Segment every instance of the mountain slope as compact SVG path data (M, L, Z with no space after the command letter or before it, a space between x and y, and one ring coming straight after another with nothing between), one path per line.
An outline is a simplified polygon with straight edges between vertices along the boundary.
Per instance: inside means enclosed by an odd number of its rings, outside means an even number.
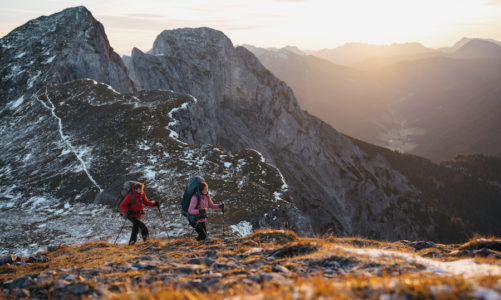
M34 248L55 243L69 243L84 239L109 239L117 234L123 221L115 211L119 201L116 197L124 176L144 181L149 199L162 202L162 210L167 222L167 227L162 226L157 212L147 210L146 223L153 226L153 235L182 235L192 231L180 214L180 198L190 176L203 175L209 183L214 201L228 203L229 211L226 220L227 227L246 220L248 226L266 225L265 213L288 222L293 229L304 234L311 232L306 221L300 228L303 218L294 207L280 199L286 188L280 173L277 169L264 163L259 153L249 149L228 154L210 145L197 147L183 143L176 139L174 116L195 100L190 96L162 91L143 92L136 95L120 95L105 85L89 80L78 80L48 88L33 95L32 99L23 103L7 116L9 120L0 127L0 134L7 142L1 145L0 187L4 192L1 199L0 221L5 229L1 252ZM291 219L272 211L278 207L289 214ZM218 212L211 222L222 224L221 216ZM234 198L235 193L244 194L249 198Z
M501 221L498 216L501 212L501 205L499 201L501 194L501 187L496 169L499 164L499 159L473 156L464 158L461 156L454 160L439 164L434 163L426 159L410 154L403 154L369 144L360 140L352 139L369 157L381 156L388 161L390 167L402 173L420 192L423 199L436 204L440 208L434 212L440 216L446 212L447 216L442 218L435 215L435 219L443 221L439 225L442 229L441 233L447 234L439 239L445 239L455 236L459 240L461 235L454 227L469 231L469 235L480 232L487 234L500 235L498 228L501 228Z
M374 82L379 82L383 88L376 92L380 98L386 99L387 108L394 116L393 118L405 123L403 128L422 128L421 132L410 136L391 135L391 120L381 115L379 123L383 132L388 132L388 136L382 135L382 140L390 138L403 139L407 138L410 142L415 145L414 149L408 149L409 152L439 161L453 157L460 153L482 153L492 155L501 155L500 148L501 142L498 132L494 129L496 124L500 122L495 113L500 110L498 99L500 95L499 84L501 60L479 58L473 59L456 59L440 57L399 64L372 74Z
M488 41L479 39L472 39L453 53L453 57L464 58L492 58L501 59L501 46L493 42Z
M263 49L249 47L263 65L276 76L290 85L302 108L328 123L341 132L364 139L370 139L371 134L364 129L373 127L371 116L379 109L378 104L366 90L361 88L362 82L366 82L364 73L354 69L332 63L328 61L311 55L305 56L292 53L286 50L270 51Z
M482 53L477 53L475 58L462 59L443 56L414 59L368 72L358 72L322 61L321 66L310 57L290 54L282 55L262 49L257 54L263 64L293 88L301 105L313 114L349 135L395 150L417 154L438 161L448 159L460 153L482 153L490 155L501 155L501 141L497 128L501 122L499 116L499 85L501 60L482 57ZM469 47L473 40L465 43L464 47Z

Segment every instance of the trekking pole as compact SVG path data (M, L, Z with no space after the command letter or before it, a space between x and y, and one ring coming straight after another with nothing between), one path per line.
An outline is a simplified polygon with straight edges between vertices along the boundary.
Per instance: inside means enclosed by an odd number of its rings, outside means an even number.
M222 211L223 215L223 221L222 230L223 236L223 240L224 242L225 234L224 230L225 222L225 210L223 207Z
M116 243L122 231L125 226L125 224L127 220L128 219L124 219L124 222L119 232L119 233L116 238L113 244L117 244Z
M159 206L157 206L160 216L164 226L165 232L166 230L167 238L171 239L170 238L170 237L168 233L167 227L166 227L164 219L160 209Z

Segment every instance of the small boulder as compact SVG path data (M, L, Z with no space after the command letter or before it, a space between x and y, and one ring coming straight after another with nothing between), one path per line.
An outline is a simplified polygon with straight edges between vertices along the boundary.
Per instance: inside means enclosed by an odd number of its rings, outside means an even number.
M70 291L72 294L77 295L81 294L86 293L89 291L89 287L86 283L82 282L78 282L73 284L72 284L67 287L68 291Z
M211 250L207 251L203 254L206 256L210 258L217 258L218 256L218 252L216 250L210 251Z
M30 263L44 263L49 261L49 259L45 256L41 255L39 256L31 256L29 257L27 262Z
M490 255L494 255L495 253L486 248L480 248L482 249L474 250L473 249L473 254L476 256L486 257Z
M53 252L60 248L61 245L50 245L47 247L47 251L49 252Z
M12 254L13 255L8 255L0 257L0 265L4 264L11 263L15 262L17 260L17 256Z
M54 288L57 289L63 289L69 285L71 283L67 281L62 279L58 279L54 285Z
M28 275L21 277L15 279L10 282L9 287L9 288L13 289L18 288L23 288L28 286L29 285L34 283L34 280Z
M276 265L272 267L272 271L274 272L281 273L289 273L289 270L285 267L280 265Z
M435 243L430 241L415 241L417 242L412 242L410 245L417 251L419 251L423 249L431 248L435 248L437 247Z

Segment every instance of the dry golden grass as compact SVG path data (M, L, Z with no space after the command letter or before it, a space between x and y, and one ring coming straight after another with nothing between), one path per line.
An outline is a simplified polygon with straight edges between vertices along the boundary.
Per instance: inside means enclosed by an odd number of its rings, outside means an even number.
M253 241L259 243L263 243L284 244L293 241L298 240L297 234L292 231L288 230L276 230L264 229L260 229L255 231L246 238L246 241Z
M460 249L469 249L467 250L480 249L485 248L498 251L501 251L501 239L498 238L493 236L483 237L485 236L475 236L467 242L460 246Z
M496 291L501 294L501 275L469 277L433 274L425 271L423 266L407 261L406 255L427 257L435 260L448 261L462 259L449 254L455 250L485 245L485 238L476 238L462 245L440 245L415 252L413 248L397 243L374 241L357 237L341 238L330 236L322 238L300 238L289 230L259 230L245 238L225 240L215 239L203 244L187 238L165 239L155 239L132 246L124 245L113 245L103 242L90 242L79 245L59 247L56 251L42 253L49 259L49 263L32 263L21 266L0 266L0 280L4 282L24 275L52 270L55 276L70 268L85 269L135 262L138 256L166 256L165 264L155 267L157 274L178 274L168 280L182 285L169 285L157 279L146 286L135 282L149 272L130 269L123 272L115 270L99 275L101 284L106 284L107 290L102 297L114 299L317 299L351 299L355 298L378 299L384 295L395 296L399 299L473 299L475 290L479 286ZM179 263L187 264L193 258L205 258L208 251L217 250L217 255L210 259L218 263L230 263L236 259L242 263L232 268L215 271L222 275L217 289L209 288L203 292L179 287L193 280L200 280L206 273L196 271L188 274L174 273ZM273 281L253 282L247 278L252 274L262 273L273 274L273 266L278 264L290 270L285 276L289 284L279 284ZM330 260L349 267L326 274L319 266ZM375 257L365 253L372 248L388 250L403 253L405 257L388 255ZM474 257L475 262L501 266L501 260L493 257ZM251 272L253 263L265 260L273 254L273 264L260 265ZM372 268L379 268L379 272L367 272ZM435 252L445 256L432 258ZM49 290L53 282L45 282ZM203 261L199 268L208 268ZM488 241L499 241L491 236ZM89 286L98 284L89 281Z
M397 299L470 299L474 297L473 290L473 282L469 282L463 278L431 275L404 274L398 277L393 277L386 275L381 277L351 276L343 276L333 279L315 276L305 278L299 277L290 285L280 285L264 283L258 288L248 289L250 288L238 284L226 290L213 290L205 293L171 287L161 289L156 291L148 290L140 290L129 293L125 293L110 299L243 299L268 299L272 300L283 299L377 299L384 295L397 296ZM499 283L499 277L498 282L485 287L492 287Z

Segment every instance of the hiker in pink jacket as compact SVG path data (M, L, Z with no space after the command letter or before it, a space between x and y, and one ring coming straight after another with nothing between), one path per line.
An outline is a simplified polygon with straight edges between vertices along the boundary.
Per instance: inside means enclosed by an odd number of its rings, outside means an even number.
M200 182L199 189L200 193L196 192L190 200L190 204L188 210L188 214L196 216L196 223L189 223L195 230L198 234L197 240L199 241L207 239L206 217L207 219L207 208L224 210L224 203L218 204L214 204L209 194L208 189L208 184L205 182Z

